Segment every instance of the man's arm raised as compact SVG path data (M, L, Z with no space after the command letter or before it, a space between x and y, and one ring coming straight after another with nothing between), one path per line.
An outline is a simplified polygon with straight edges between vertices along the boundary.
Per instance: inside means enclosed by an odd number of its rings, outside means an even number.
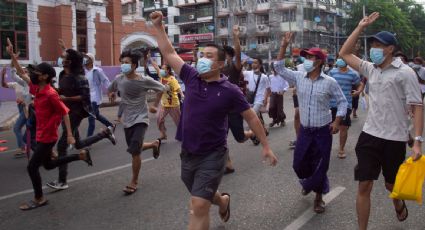
M168 36L165 30L165 28L162 22L163 16L161 12L159 11L155 11L150 14L150 17L154 27L156 30L156 36L158 44L158 48L159 48L161 53L166 61L171 67L175 72L177 75L181 75L180 74L181 69L184 64L184 62L181 58L176 52L168 38Z
M347 64L357 71L360 71L360 65L362 61L361 59L354 54L353 49L355 46L360 35L366 27L373 23L379 16L379 12L373 12L370 16L366 16L360 21L358 25L348 38L342 47L339 53L339 56L342 57Z

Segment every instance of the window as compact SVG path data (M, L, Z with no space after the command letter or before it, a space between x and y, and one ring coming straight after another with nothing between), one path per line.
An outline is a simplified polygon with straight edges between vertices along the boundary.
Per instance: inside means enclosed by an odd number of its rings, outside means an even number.
M269 16L267 15L258 15L257 18L257 24L260 25L268 25L269 23Z
M76 20L77 40L77 49L78 51L87 53L87 12L85 11L81 11L77 10L76 13Z
M247 0L239 0L239 6L242 7L246 6L247 2Z
M27 8L27 4L8 1L0 0L0 47L0 59L8 59L11 57L6 53L7 38L9 38L14 46L16 51L19 52L19 58L28 58L28 41Z
M287 10L282 12L282 22L292 22L296 21L296 14L295 10L291 9L293 10Z
M240 27L241 26L246 26L247 22L247 17L245 16L240 16L238 19Z
M227 28L228 26L228 19L226 18L220 18L219 22L220 28Z
M257 4L267 3L270 1L266 0L257 0Z
M221 8L228 8L228 1L226 0L222 0L220 1L221 5Z
M257 37L257 44L265 44L269 42L269 37L263 36L259 36L261 37Z
M240 45L242 46L246 46L247 45L246 40L248 39L244 38L240 38Z

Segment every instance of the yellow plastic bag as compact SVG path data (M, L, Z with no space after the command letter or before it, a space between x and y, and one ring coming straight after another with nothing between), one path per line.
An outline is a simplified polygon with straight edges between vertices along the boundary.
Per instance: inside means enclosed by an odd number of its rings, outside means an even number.
M420 159L414 162L410 156L400 167L397 174L396 179L392 193L390 194L390 198L398 199L403 200L414 200L421 204L422 204L422 187L424 182L425 176L425 157L422 156Z

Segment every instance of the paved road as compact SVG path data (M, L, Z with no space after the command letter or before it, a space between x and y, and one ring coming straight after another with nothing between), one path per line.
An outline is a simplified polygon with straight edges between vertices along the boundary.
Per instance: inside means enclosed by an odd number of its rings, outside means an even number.
M142 154L144 160L141 173L141 183L138 191L131 196L124 196L122 190L131 177L130 157L125 151L125 145L122 127L116 130L119 145L113 146L105 140L92 147L94 167L88 167L82 162L72 163L69 168L70 187L67 191L53 192L48 189L44 190L50 202L48 206L29 212L23 212L18 209L20 203L31 199L32 194L30 181L26 172L27 159L13 159L11 152L0 153L0 229L41 229L45 230L90 229L124 229L185 229L187 224L189 195L179 177L180 173L179 144L173 140L168 140L163 146L160 159L154 161L149 151ZM288 123L286 127L272 129L269 138L272 148L278 156L280 161L277 167L271 168L262 163L260 156L261 147L256 147L249 143L239 144L229 137L229 145L236 172L223 178L220 190L232 194L232 211L230 220L226 225L220 222L216 207L212 207L211 229L286 229L322 230L327 229L356 229L355 200L357 184L353 179L353 168L356 163L354 147L366 114L361 113L359 119L353 121L347 146L348 159L340 160L336 157L338 140L335 136L329 175L332 189L326 198L330 201L324 214L316 215L312 213L313 194L306 197L300 195L300 187L291 166L293 152L287 148L288 143L294 136L292 119L293 115L291 97L286 97L285 101ZM390 200L381 179L375 185L373 193L370 229L398 230L403 229L425 229L425 213L423 208L416 203L408 202L409 218L405 223L398 223ZM44 183L57 178L57 170L48 171L41 169ZM152 117L146 140L154 139L159 135ZM9 140L8 147L14 148L13 136L11 132L2 132L0 137ZM102 113L112 119L116 112L116 108L102 108ZM168 118L169 138L175 131L175 127ZM83 123L81 130L85 133L87 123Z

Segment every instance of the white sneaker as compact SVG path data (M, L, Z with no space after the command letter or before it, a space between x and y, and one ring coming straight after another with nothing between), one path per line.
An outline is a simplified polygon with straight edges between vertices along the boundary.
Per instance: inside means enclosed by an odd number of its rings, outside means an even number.
M64 190L69 188L68 184L66 183L58 183L57 181L54 181L46 183L47 186L53 189L60 190Z

